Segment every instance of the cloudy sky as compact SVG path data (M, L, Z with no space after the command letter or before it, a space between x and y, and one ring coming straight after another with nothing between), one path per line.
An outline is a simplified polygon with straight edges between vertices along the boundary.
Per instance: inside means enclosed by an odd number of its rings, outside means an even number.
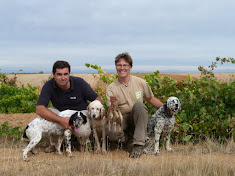
M209 66L214 61L216 57L235 57L235 15L234 11L235 7L235 0L229 0L122 0L9 0L0 0L0 72L14 72L18 73L21 68L25 72L51 72L52 65L57 60L66 60L71 64L72 72L83 72L92 70L85 67L85 63L96 64L100 66L106 71L114 70L114 59L117 54L124 52L129 52L133 59L134 63L132 71L135 72L142 71L151 72L157 70L161 72L173 72L177 71L186 72L197 72L198 65ZM226 64L222 66L219 64L216 70L223 72L230 71L235 72L235 67L231 64Z

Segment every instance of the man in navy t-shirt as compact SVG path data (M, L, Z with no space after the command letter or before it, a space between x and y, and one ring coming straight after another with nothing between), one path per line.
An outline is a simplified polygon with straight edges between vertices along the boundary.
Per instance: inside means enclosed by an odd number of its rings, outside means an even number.
M99 100L102 103L101 99L85 80L79 77L70 76L70 66L68 62L64 61L56 61L53 66L53 70L52 71L53 75L52 79L46 82L42 88L39 98L37 102L36 113L43 118L49 121L57 123L64 127L66 129L72 130L68 123L69 121L69 117L63 118L57 115L61 111L69 109L72 110L86 110L89 101ZM45 152L54 152L57 138L52 136L50 141L51 145L46 148ZM50 101L51 101L54 108L48 109L47 107Z

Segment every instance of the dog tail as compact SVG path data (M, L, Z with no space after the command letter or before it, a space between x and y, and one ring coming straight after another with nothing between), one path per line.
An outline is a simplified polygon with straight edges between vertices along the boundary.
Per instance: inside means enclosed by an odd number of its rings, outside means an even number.
M22 140L27 139L28 139L27 135L26 134L26 130L27 130L29 126L27 125L28 126L24 129L24 133L22 139Z

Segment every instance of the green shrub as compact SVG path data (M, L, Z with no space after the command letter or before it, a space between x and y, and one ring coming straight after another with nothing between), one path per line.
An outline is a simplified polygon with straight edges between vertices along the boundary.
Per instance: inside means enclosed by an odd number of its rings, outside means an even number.
M0 137L5 137L5 136L13 138L17 140L21 139L21 138L23 134L24 129L23 129L20 127L12 127L8 126L8 122L4 122L6 123L0 124Z
M221 83L216 80L212 71L217 67L216 65L220 60L221 64L230 61L233 65L235 62L233 58L226 59L217 57L215 62L212 63L208 70L201 66L198 68L201 73L201 78L198 80L193 80L191 75L188 75L188 79L178 82L168 77L160 77L160 73L158 70L152 74L148 74L143 78L147 81L153 92L155 97L164 102L171 96L175 96L180 99L182 107L182 111L176 114L177 123L176 124L172 136L172 140L178 142L196 142L206 137L211 137L219 139L234 137L235 115L235 80L231 79L228 83ZM110 83L115 80L118 76L117 74L108 74L102 70L100 66L87 64L85 65L89 68L90 67L98 71L101 80L102 80L106 83ZM106 90L98 87L96 90L106 105ZM150 117L157 109L153 107L145 102L148 108Z
M28 86L30 88L26 89L23 84L22 87L18 88L19 87L12 86L8 84L1 83L0 86L0 113L26 113L35 112L36 104L39 94L37 91L37 87L32 87L29 83Z
M183 110L176 115L177 122L175 126L173 134L171 136L173 141L179 142L194 143L204 138L211 137L219 139L234 137L235 115L235 80L231 79L228 83L221 83L216 80L212 71L216 68L216 64L220 61L221 63L230 62L234 64L235 62L233 58L226 59L217 57L215 62L212 63L208 70L201 66L198 68L201 73L201 78L198 80L193 80L189 74L187 80L178 82L168 77L160 77L160 72L158 71L147 75L143 78L147 81L153 92L155 97L156 97L165 103L169 96L175 96L180 99ZM23 86L19 88L15 86L16 76L11 80L7 79L4 74L0 74L0 113L18 113L35 112L36 103L39 95L37 91L37 87L33 87L28 84L28 90ZM86 64L87 67L97 70L101 80L108 84L114 81L119 76L116 74L109 74L103 71L100 66L90 64ZM106 89L98 87L95 90L104 102L107 111L106 101ZM145 102L149 110L149 117L158 110ZM7 124L2 124L1 131L7 131ZM13 128L11 131L18 130Z

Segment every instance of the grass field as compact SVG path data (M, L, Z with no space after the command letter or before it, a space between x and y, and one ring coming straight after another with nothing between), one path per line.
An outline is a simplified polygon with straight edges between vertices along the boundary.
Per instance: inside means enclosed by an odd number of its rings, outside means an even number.
M47 144L45 141L40 143L37 148L38 154L36 155L29 155L30 161L26 162L22 160L22 148L26 146L26 143L20 143L14 144L14 141L8 139L4 140L2 138L0 149L0 176L21 175L35 176L60 175L66 176L69 175L108 175L149 176L149 175L176 176L234 176L235 172L235 165L234 167L235 159L235 145L233 140L229 141L228 144L224 145L208 140L200 144L194 145L189 144L187 145L172 145L174 152L167 152L163 149L159 156L143 155L138 159L130 159L127 152L120 150L109 150L106 155L94 154L91 152L87 152L83 153L78 151L73 151L73 157L69 158L65 155L59 155L52 153L47 154L43 152Z

